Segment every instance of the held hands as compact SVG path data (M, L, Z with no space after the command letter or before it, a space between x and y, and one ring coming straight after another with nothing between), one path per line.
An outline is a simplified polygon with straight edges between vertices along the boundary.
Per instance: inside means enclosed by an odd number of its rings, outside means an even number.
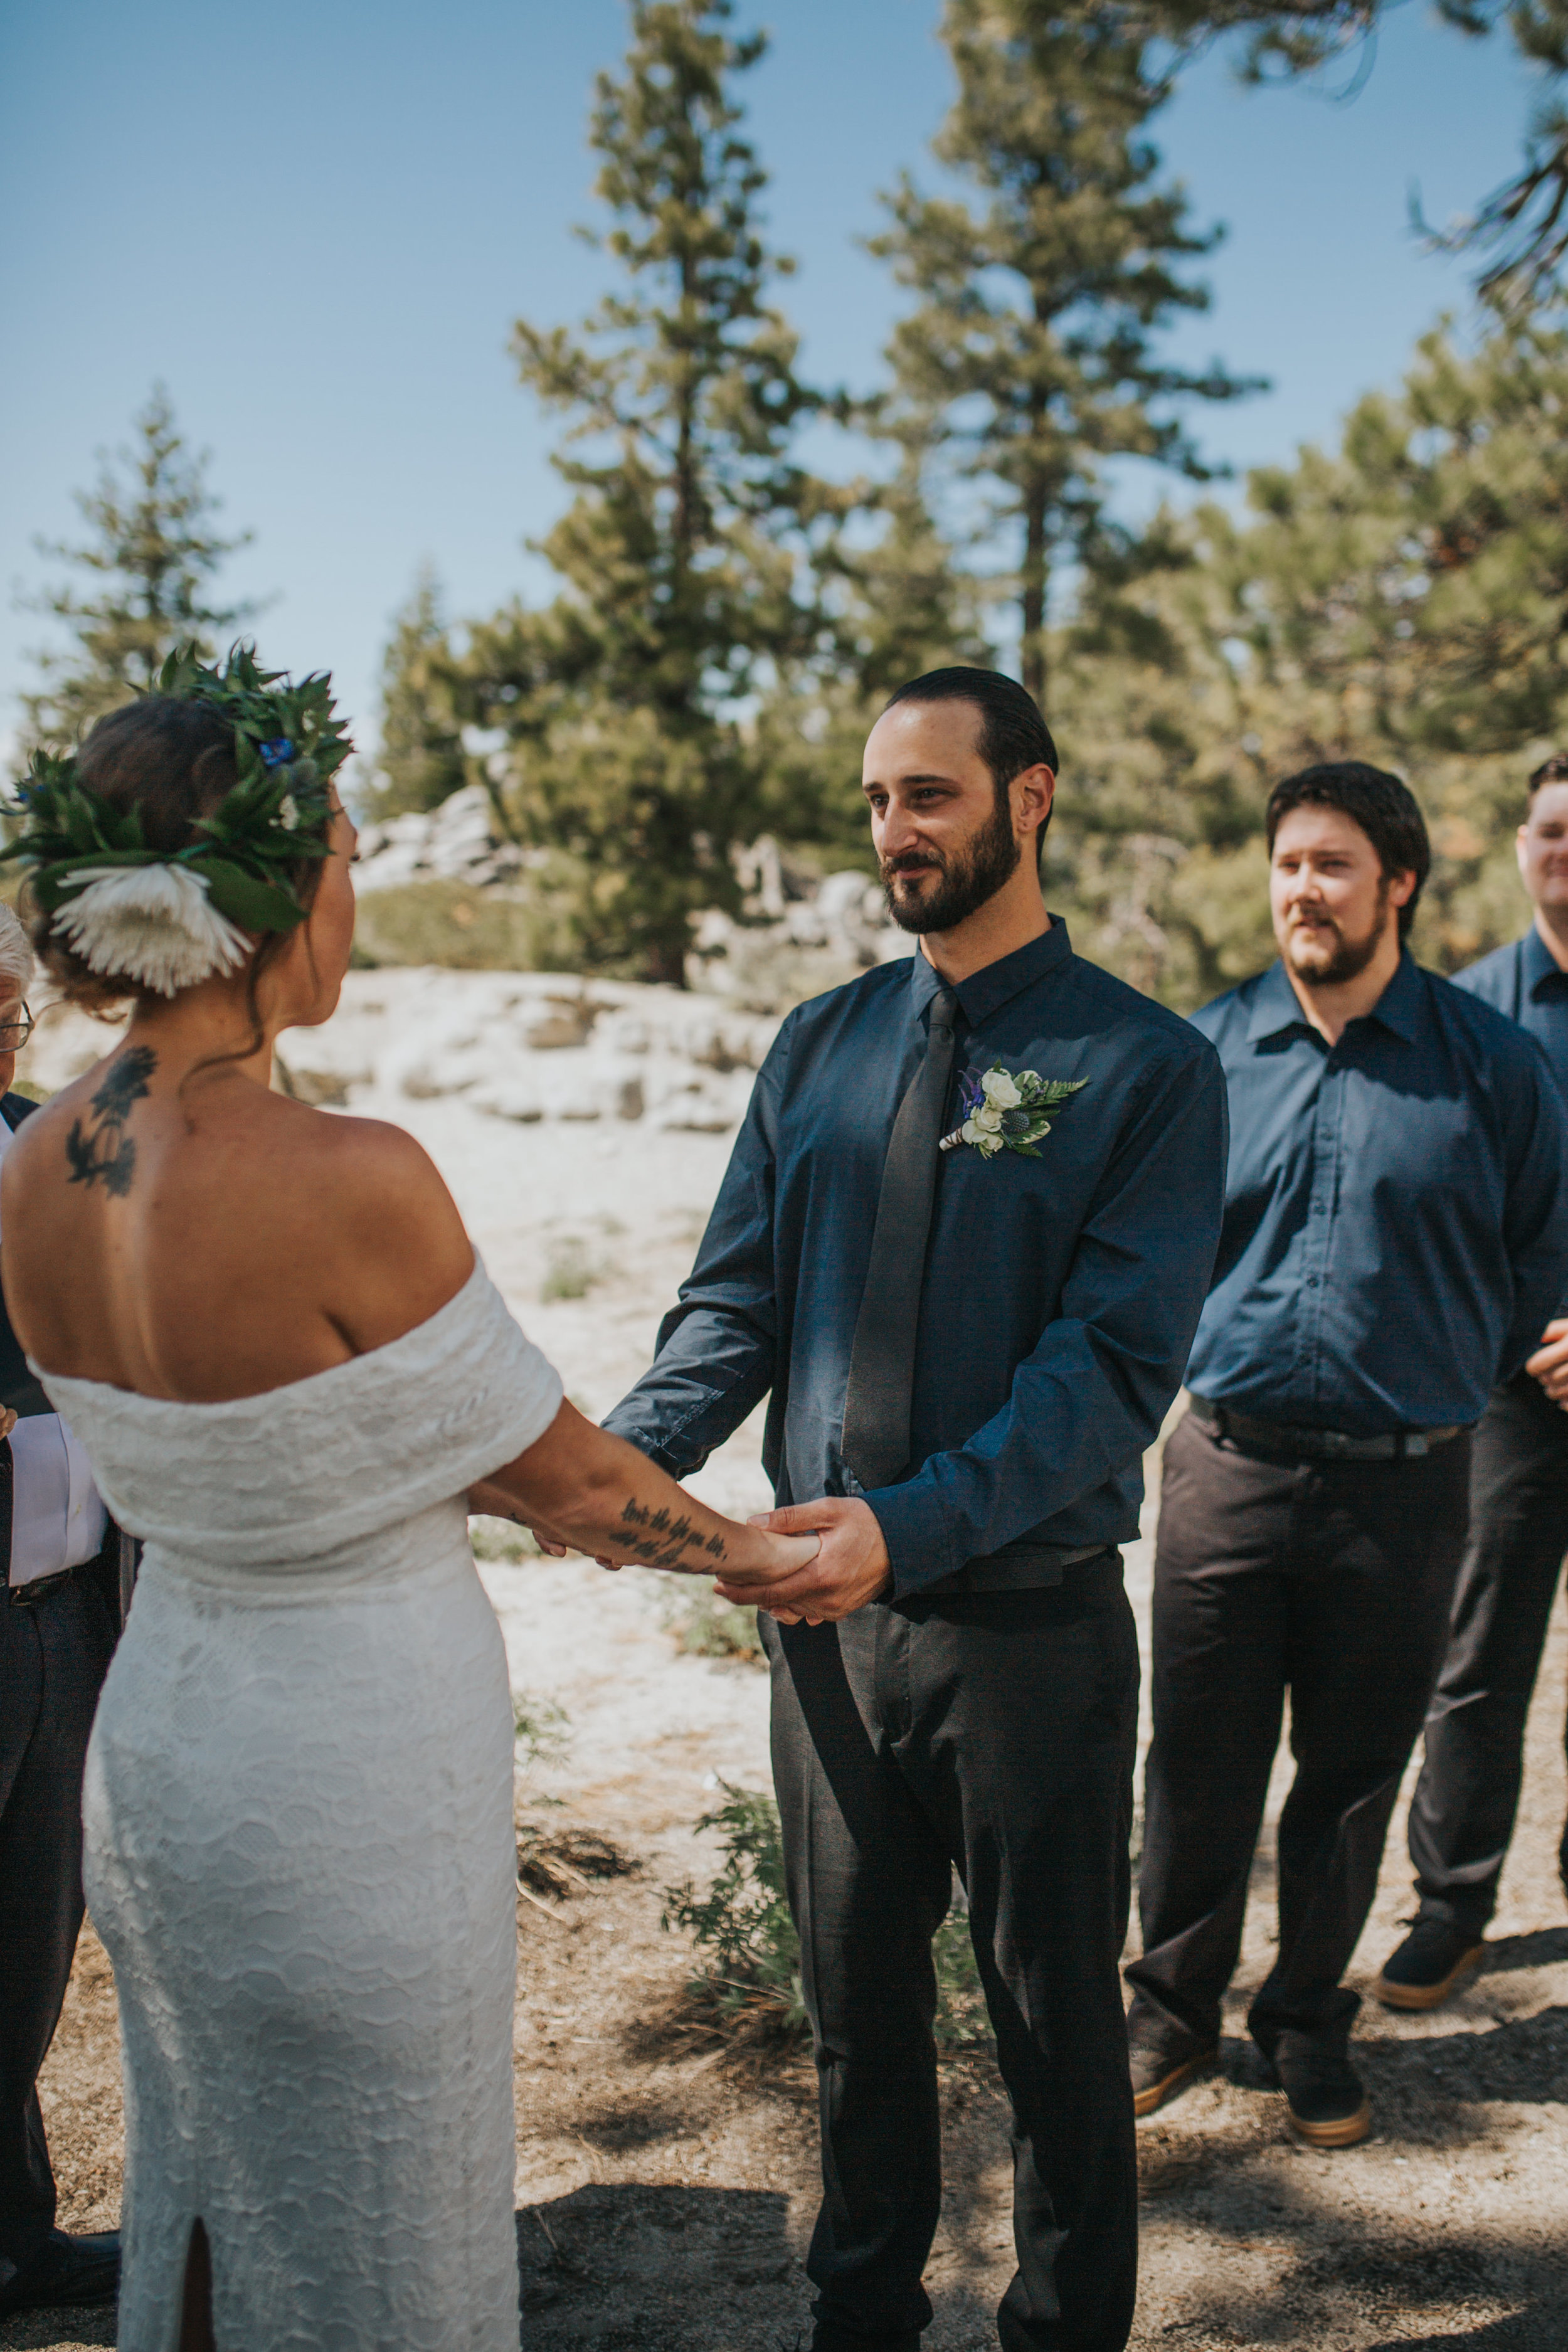
M889 1584L890 1563L879 1524L867 1502L852 1498L823 1498L810 1504L793 1506L752 1517L748 1525L783 1538L818 1535L820 1549L782 1574L727 1575L716 1579L716 1590L733 1604L760 1606L782 1622L837 1622L880 1595Z
M1542 1337L1542 1346L1528 1360L1525 1369L1538 1381L1546 1396L1564 1411L1568 1411L1568 1317L1550 1321Z

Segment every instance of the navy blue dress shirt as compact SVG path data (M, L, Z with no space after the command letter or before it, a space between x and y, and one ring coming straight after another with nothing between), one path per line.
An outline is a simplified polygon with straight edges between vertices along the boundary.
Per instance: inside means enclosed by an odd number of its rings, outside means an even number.
M1137 1531L1143 1453L1178 1386L1212 1265L1223 1196L1225 1087L1213 1049L1186 1024L1075 955L1059 919L1049 932L959 983L950 1128L963 1075L996 1065L1088 1084L1057 1112L1035 1158L959 1148L940 1157L913 1373L911 1475L866 1496L882 1528L899 1594L935 1587L1013 1544L1076 1550L1129 1540ZM785 1021L761 1072L694 1269L660 1331L656 1363L605 1422L679 1476L692 1472L771 1390L763 1459L781 1503L859 1492L840 1454L845 1394L885 1160L897 1108L923 1055L937 974L918 952L797 1008Z
M1540 1043L1564 1092L1568 1095L1568 974L1559 967L1533 925L1523 938L1497 950L1455 976L1454 984L1486 1002L1526 1029Z
M1230 1088L1231 1139L1225 1221L1215 1278L1187 1373L1193 1391L1266 1419L1362 1435L1476 1423L1494 1385L1519 1369L1568 1289L1568 1115L1539 1045L1490 1006L1405 958L1373 1013L1348 1024L1334 1048L1309 1025L1280 963L1194 1016L1218 1048Z

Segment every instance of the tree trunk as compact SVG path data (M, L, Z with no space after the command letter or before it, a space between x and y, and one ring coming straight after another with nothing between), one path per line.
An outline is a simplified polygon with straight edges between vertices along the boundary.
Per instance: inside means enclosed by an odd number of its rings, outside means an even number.
M688 984L685 969L686 940L684 934L679 941L672 938L655 941L648 950L647 977L649 982L684 989Z
M1026 547L1022 575L1021 677L1026 689L1043 708L1047 681L1045 631L1047 580L1047 500L1043 486L1029 488L1025 500Z

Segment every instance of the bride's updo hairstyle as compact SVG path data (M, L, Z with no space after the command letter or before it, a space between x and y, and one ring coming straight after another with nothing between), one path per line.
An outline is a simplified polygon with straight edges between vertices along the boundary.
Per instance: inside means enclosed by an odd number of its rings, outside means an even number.
M332 821L331 779L353 747L333 709L329 677L315 673L296 685L284 674L261 671L251 646L237 645L221 670L205 666L191 646L173 653L151 690L97 721L76 756L37 751L17 792L17 835L0 854L27 869L23 898L37 958L66 1000L98 1013L121 1003L167 1000L212 977L246 975L247 1006L258 1034L257 983L314 904Z
M197 702L152 692L97 720L75 761L79 783L122 819L137 815L147 848L172 856L202 838L197 821L211 816L238 782L234 730L218 712ZM51 914L43 910L30 887L22 900L37 960L64 999L95 1013L171 992L127 974L95 971L60 927L73 902L67 900ZM310 856L293 861L287 874L301 906L308 911L319 885L321 861ZM256 982L285 944L289 933L263 934L249 970L252 1009Z

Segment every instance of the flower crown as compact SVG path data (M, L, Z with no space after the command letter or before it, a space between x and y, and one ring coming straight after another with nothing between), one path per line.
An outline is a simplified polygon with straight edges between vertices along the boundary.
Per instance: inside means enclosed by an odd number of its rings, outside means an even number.
M306 915L289 872L297 861L327 856L331 779L353 747L334 712L329 676L314 673L295 687L286 674L260 670L252 646L235 645L222 670L205 667L188 644L171 654L149 691L202 704L233 728L237 781L211 815L195 821L195 839L174 854L146 847L139 809L121 814L80 782L76 759L38 751L16 790L22 829L0 855L26 865L33 895L71 947L99 973L128 979L164 995L243 964L257 932L287 932Z

